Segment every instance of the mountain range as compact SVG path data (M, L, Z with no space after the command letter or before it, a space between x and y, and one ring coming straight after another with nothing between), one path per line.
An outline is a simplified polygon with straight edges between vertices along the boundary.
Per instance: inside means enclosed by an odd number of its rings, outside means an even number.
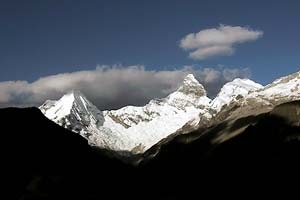
M207 97L204 88L189 74L178 90L163 99L156 99L141 107L130 106L114 111L100 111L78 91L72 91L57 101L48 101L39 108L8 108L0 109L1 134L1 199L148 199L183 199L230 198L259 197L263 198L280 197L288 198L298 196L300 141L300 123L299 72L285 77L281 78L266 86L262 86L246 79L237 79L224 85L217 97L211 100ZM165 126L175 126L171 132L159 132L158 127L154 127L155 141L145 149L136 152L129 148L124 150L125 146L116 146L124 143L117 141L110 143L96 142L101 130L120 130L132 127L141 128L150 127L152 120L163 120ZM109 135L113 140L135 138L131 136L125 137L128 132L121 133L115 137L114 131ZM147 134L136 143L148 144ZM113 129L106 120L111 120L110 125L114 123L117 128ZM111 116L117 116L121 122L114 121ZM145 114L151 109L157 113ZM127 159L131 164L123 163ZM96 144L107 144L102 146Z
M70 91L57 101L51 100L47 100L44 104L40 106L40 109L45 116L56 123L74 132L79 134L88 140L89 144L98 148L111 151L115 155L122 158L137 157L144 154L158 144L164 143L171 140L177 135L186 134L196 130L204 130L229 121L232 123L241 118L253 115L257 115L271 111L274 107L283 103L300 99L300 72L288 76L280 78L268 85L263 86L248 79L236 79L225 84L221 89L218 95L213 99L208 98L204 87L195 78L191 73L187 75L178 89L163 99L154 99L144 106L140 107L134 106L127 106L117 110L110 110L100 111L79 91ZM214 143L221 143L237 135L248 126L242 126L239 130L226 134L219 134L211 141Z

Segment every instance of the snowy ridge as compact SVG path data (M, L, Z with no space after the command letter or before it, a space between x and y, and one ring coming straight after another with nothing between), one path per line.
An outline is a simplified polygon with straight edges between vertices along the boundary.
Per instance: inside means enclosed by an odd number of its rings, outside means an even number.
M78 91L72 91L63 96L59 101L46 101L40 108L46 117L63 126L73 131L78 133L87 138L90 144L98 147L112 150L126 154L128 152L135 154L144 152L162 139L174 133L188 123L197 125L199 121L199 114L207 118L211 117L207 109L211 100L206 96L206 92L203 86L190 74L184 80L179 89L165 98L152 100L146 105L142 107L131 106L127 106L117 110L105 111L101 112ZM88 111L92 108L92 112Z
M205 89L195 78L192 74L187 75L182 84L178 89L163 99L154 99L144 106L140 107L134 106L127 106L117 110L105 111L100 111L78 91L71 91L57 101L47 100L39 109L51 120L68 129L80 134L88 140L91 145L115 151L122 155L141 154L163 139L188 126L192 129L207 125L212 121L218 123L221 122L213 118L220 113L228 112L229 105L234 105L240 108L235 112L238 117L242 112L247 113L249 109L255 110L258 107L272 107L278 104L294 100L300 99L300 72L281 78L264 87L263 86L248 79L236 79L224 85L216 98L212 100L207 97ZM233 112L224 116L234 116Z
M289 101L298 100L300 97L300 72L298 72L288 76L280 78L276 80L272 83L268 85L260 90L255 91L248 96L251 97L263 98L267 99L274 104L283 103Z
M250 92L258 90L263 88L263 86L248 79L242 79L239 78L235 79L231 82L225 84L221 89L221 90L217 96L211 103L211 108L215 109L218 113L221 110L222 106L229 104L232 101L236 98L243 98L247 96Z

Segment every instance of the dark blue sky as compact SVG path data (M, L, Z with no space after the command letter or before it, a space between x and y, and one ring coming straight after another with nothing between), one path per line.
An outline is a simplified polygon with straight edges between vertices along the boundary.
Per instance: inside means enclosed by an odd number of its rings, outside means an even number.
M216 1L212 0L204 1L166 1L139 1L131 0L123 1L107 0L89 1L53 0L45 1L33 0L0 0L0 70L0 81L13 80L24 80L33 81L42 76L66 72L89 69L93 69L99 64L145 65L147 69L168 69L179 68L184 65L195 65L201 67L215 67L219 65L237 68L249 67L252 72L252 78L264 84L269 82L275 78L300 70L300 1L253 1ZM189 33L197 32L203 29L218 27L219 23L234 26L245 26L264 31L263 37L255 41L238 45L236 53L231 56L216 57L206 60L198 61L188 58L188 53L179 48L179 40Z

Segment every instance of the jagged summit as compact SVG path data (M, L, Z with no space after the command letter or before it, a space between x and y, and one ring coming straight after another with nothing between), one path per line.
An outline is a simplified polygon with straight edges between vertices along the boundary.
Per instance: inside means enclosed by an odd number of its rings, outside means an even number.
M50 118L52 115L56 115L56 117L63 117L66 115L70 114L71 111L74 106L78 106L82 110L88 111L88 105L92 105L86 98L79 90L71 90L68 92L60 99L58 101L48 100L40 107L42 111L47 110L47 114Z
M79 96L77 97L81 96L85 97L85 96L80 90L76 89L73 89L71 90L65 94L68 95Z
M203 86L203 85L199 83L196 79L193 74L188 74L185 78L182 83L177 90L169 95L166 99L166 100L168 104L183 110L187 107L191 107L202 108L202 109L208 106L210 101L211 101L206 95L206 91Z
M51 119L55 122L74 131L79 132L85 130L92 124L97 127L101 126L104 120L102 112L97 109L80 91L76 90L72 90L67 93L60 99L57 101L46 101L39 109L44 113L47 118Z
M196 79L193 74L188 74L184 79L182 84L178 89L177 91L182 93L184 94L191 95L195 95L199 97L204 96L206 96L206 91L202 84L199 83Z

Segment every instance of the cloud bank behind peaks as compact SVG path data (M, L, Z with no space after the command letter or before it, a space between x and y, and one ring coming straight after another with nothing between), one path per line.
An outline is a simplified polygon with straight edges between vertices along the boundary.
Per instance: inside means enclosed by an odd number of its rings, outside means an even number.
M189 51L189 57L196 60L203 60L211 57L218 56L228 56L234 54L235 50L235 45L247 42L256 40L263 36L263 31L257 30L253 30L247 27L236 26L220 25L219 27L215 28L206 29L202 30L197 33L190 33L180 40L180 47L185 50Z
M150 100L154 98L161 98L166 96L177 89L186 75L192 72L196 77L205 87L209 95L214 96L223 84L237 77L249 77L250 74L248 69L230 68L217 69L211 68L205 68L195 69L189 66L183 67L179 69L158 71L154 70L147 70L142 66L100 66L93 70L78 71L69 73L64 73L42 77L31 83L24 81L14 81L0 82L0 107L15 106L21 107L28 106L40 106L46 99L57 99L70 90L75 89L82 91L87 97L91 101L101 110L110 109L116 109L128 105L145 105Z

